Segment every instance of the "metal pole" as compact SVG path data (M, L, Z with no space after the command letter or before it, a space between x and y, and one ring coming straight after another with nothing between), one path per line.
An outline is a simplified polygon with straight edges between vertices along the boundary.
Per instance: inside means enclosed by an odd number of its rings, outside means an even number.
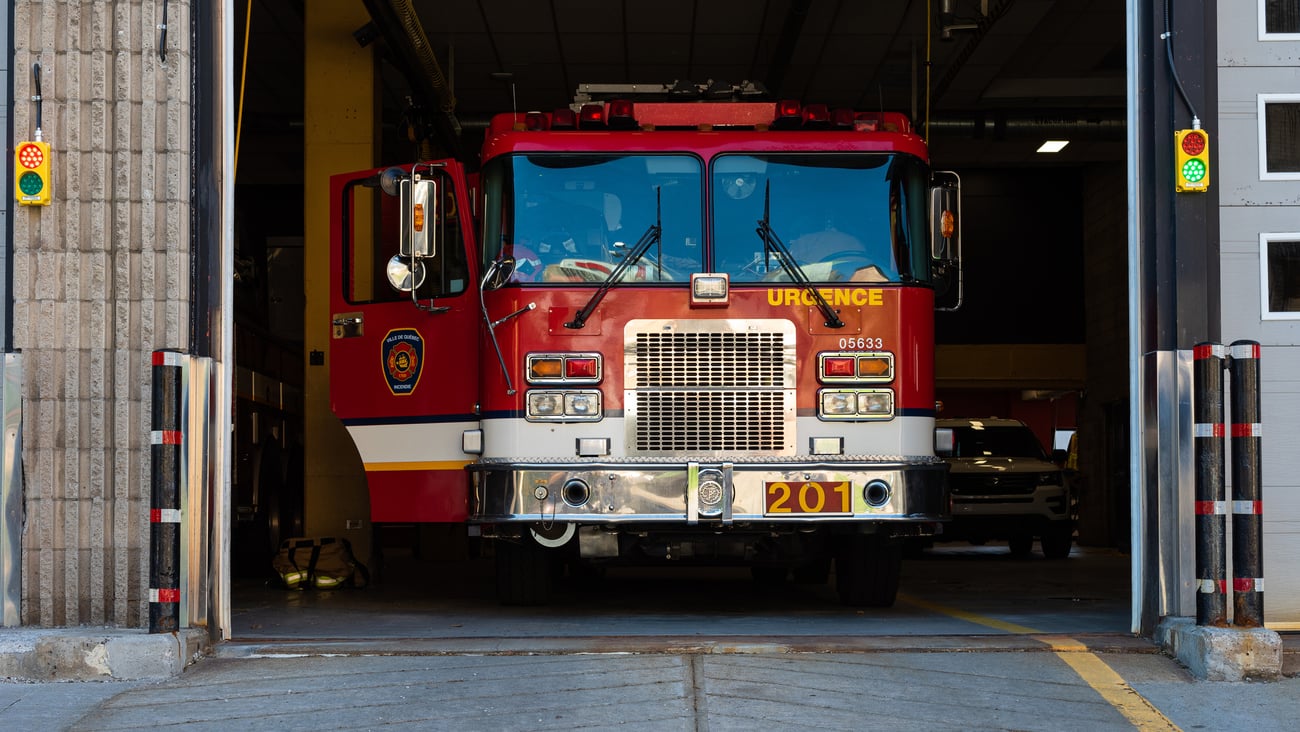
M181 561L180 552L180 492L182 436L181 425L181 379L183 359L182 354L173 350L153 351L152 364L151 476L149 611L149 633L176 632L179 628L179 614Z
M1195 507L1197 599L1196 603L1197 625L1225 626L1227 622L1226 553L1226 525L1223 382L1224 348L1221 344L1199 343L1193 349L1195 482Z
M1229 346L1231 377L1231 426L1233 537L1233 625L1239 627L1262 627L1264 622L1263 601L1261 461L1260 446L1262 431L1260 416L1259 369L1260 345L1256 341L1238 340Z

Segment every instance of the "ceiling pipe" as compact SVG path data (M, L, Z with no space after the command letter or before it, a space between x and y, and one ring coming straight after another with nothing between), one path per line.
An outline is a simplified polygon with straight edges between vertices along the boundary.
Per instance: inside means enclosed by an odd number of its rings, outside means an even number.
M930 119L931 135L994 140L1028 138L1036 137L1096 140L1123 140L1127 124L1123 109L1090 114L1086 113L1066 114L1011 112L965 115L961 114Z
M418 102L431 111L431 122L439 142L455 157L464 159L464 153L460 138L461 125L455 114L456 100L410 0L363 0L367 10L392 56L391 60L404 75Z

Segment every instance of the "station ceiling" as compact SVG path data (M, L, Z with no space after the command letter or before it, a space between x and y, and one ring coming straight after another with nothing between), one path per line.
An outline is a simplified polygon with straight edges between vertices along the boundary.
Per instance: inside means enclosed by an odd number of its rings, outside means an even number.
M551 109L570 103L580 83L759 82L776 98L864 109L886 108L906 112L922 127L928 118L934 163L944 166L1076 165L1124 160L1125 56L1125 0L499 0L410 0L451 90L457 124L471 133L497 111ZM279 0L247 0L252 3L244 122L251 130L285 131L301 124L302 72L302 19L312 4ZM410 94L402 74L391 66L384 71L384 105L400 109ZM1034 152L1048 138L1071 140L1062 152L1050 156ZM249 5L240 0L235 8L241 22ZM355 0L360 5L388 4L389 0ZM371 40L383 52L385 39Z

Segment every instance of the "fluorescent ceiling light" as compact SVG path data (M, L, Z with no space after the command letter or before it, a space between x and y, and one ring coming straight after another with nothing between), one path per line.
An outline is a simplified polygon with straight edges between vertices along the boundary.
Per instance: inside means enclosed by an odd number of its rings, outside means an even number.
M1059 152L1069 144L1069 140L1047 140L1037 150L1038 153L1055 153Z

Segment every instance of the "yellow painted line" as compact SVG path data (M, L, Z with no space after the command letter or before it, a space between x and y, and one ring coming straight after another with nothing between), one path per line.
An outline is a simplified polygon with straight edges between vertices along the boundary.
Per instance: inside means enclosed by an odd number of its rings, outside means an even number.
M364 467L366 471L374 472L397 471L459 470L468 465L470 461L418 461L414 462L384 462L366 463Z
M1038 630L904 595L900 593L897 597L905 603L964 621L1015 634L1034 635L1035 639L1045 644L1086 683L1139 730L1154 731L1180 732L1180 728L1131 687L1122 677L1096 655L1087 650L1087 645L1069 637L1047 635Z
M1016 634L1038 634L1042 631L968 612L952 607L907 596L900 593L897 597L906 603L968 622Z
M1163 730L1173 732L1181 729L1135 690L1117 673L1096 655L1089 652L1072 651L1056 652L1057 657L1067 664L1106 701L1132 723L1136 729L1147 731Z

